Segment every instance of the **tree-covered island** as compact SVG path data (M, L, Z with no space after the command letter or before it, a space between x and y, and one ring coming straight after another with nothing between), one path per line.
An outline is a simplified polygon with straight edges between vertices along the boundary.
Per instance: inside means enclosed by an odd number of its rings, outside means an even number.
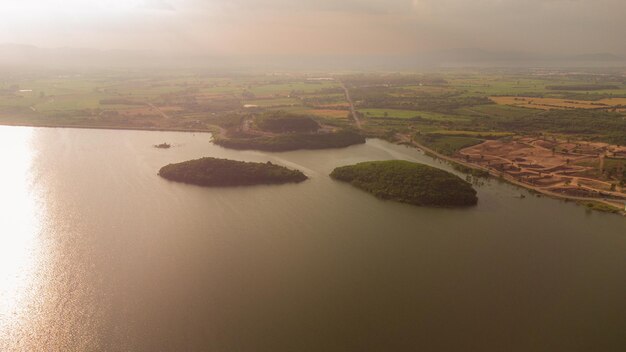
M404 161L379 161L377 162L368 162L336 168L331 174L332 178L340 181L347 182L380 198L420 206L447 207L461 207L477 205L478 200L477 193L470 184L458 177L448 172L428 166Z
M243 162L224 159L210 158L204 158L175 164L171 164L164 167L159 171L159 176L171 181L184 183L208 187L227 187L294 183L299 183L309 179L302 172L275 165L270 162L264 163Z

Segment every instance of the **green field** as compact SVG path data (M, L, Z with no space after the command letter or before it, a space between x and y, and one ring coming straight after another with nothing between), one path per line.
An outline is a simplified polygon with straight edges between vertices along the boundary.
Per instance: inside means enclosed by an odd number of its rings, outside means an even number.
M390 118L407 119L418 118L436 121L467 121L468 119L462 116L456 116L430 112L409 110L389 109L359 109L359 111L364 117L376 119L385 118Z
M425 133L429 135L446 136L473 137L478 138L498 138L509 137L515 135L514 133L510 132L481 131L446 130L436 130Z
M457 145L472 141L450 138L501 138L509 136L546 133L559 136L626 144L626 112L594 110L548 111L496 104L488 98L495 95L516 95L558 97L563 99L594 100L626 94L624 79L619 73L596 71L584 73L559 70L552 72L525 70L477 70L467 71L450 69L434 73L361 73L337 75L338 81L307 81L311 75L306 73L266 74L226 74L199 72L188 70L139 71L119 70L84 72L15 72L0 79L0 123L63 125L95 127L213 130L216 126L236 130L245 116L262 114L267 111L281 110L314 118L329 130L355 127L339 80L347 85L356 109L361 114L363 135L392 139L399 133L408 134L414 132L442 137L437 142L443 150L455 150ZM552 86L614 87L619 89L587 91L563 91L545 88ZM245 105L255 105L254 109L244 108Z
M276 99L267 99L245 100L243 104L250 105L255 105L259 107L268 108L273 107L296 106L302 104L298 99L290 98L278 98Z
M483 139L468 137L439 135L416 135L415 140L442 154L450 156L465 148L482 143Z
M339 88L339 84L332 82L317 82L313 83L305 82L288 82L290 83L272 84L253 86L250 90L252 93L258 96L278 96L276 95L284 96L289 95L293 92L301 94L314 93L320 90L325 89Z

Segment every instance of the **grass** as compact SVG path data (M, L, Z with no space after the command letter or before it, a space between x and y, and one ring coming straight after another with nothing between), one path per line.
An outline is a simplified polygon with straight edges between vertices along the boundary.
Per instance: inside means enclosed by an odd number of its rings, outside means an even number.
M325 118L336 119L347 119L349 114L348 110L321 109L317 109L300 106L292 106L294 107L278 108L274 108L271 110L280 110L296 114L304 115L308 115Z
M466 137L487 138L500 138L514 136L516 133L508 132L484 131L476 131L454 130L438 130L430 132L426 134L431 135L454 136Z
M512 95L516 95L520 93L547 93L546 85L557 84L553 81L537 79L520 78L518 79L509 77L495 76L486 76L484 77L476 76L471 78L455 79L451 79L451 85L463 90L469 95L504 95L508 94Z
M603 203L595 202L579 202L577 203L585 205L589 210L593 210L601 212L610 213L619 213L620 211L621 210Z
M482 105L459 109L456 111L461 115L482 117L491 118L519 118L533 114L538 112L530 109L505 105L489 104L491 105Z
M254 105L265 108L274 107L289 106L300 105L300 101L298 99L290 98L279 98L275 99L267 99L245 100L244 104Z
M346 127L353 124L349 118L344 95L337 82L307 82L304 74L281 75L245 74L226 75L185 70L165 70L157 72L112 70L104 72L63 73L55 72L15 72L0 81L0 110L4 121L30 121L34 124L68 124L88 127L105 125L153 128L202 128L215 124L229 126L247 114L271 110L281 110L314 117L327 126ZM414 80L404 78L388 86L374 74L370 82L365 73L359 82L377 99L376 94L398 94L406 98L407 104L392 105L400 109L361 109L364 119L364 129L368 136L387 137L419 130L424 135L435 137L442 150L454 150L456 145L486 138L501 138L517 133L554 133L569 138L588 138L626 144L621 131L623 115L613 114L596 115L594 111L544 110L493 104L487 104L478 98L459 105L451 104L448 110L436 104L412 105L411 102L436 97L445 102L466 97L533 95L571 100L584 99L587 95L581 92L565 97L563 92L545 90L546 86L588 84L592 78L573 75L537 76L527 73L496 71L478 71L470 72L450 71L441 73L442 84L437 86L421 85L421 77ZM101 98L137 101L138 105L100 105ZM147 107L147 103L176 111L167 112L171 119L163 118ZM618 95L603 96L597 90L592 96L599 102ZM243 109L244 104L257 105L260 109ZM32 89L32 92L17 92L18 89ZM626 103L625 98L613 102ZM599 78L599 84L607 83ZM622 81L611 78L617 84ZM578 112L580 116L569 117Z
M338 84L334 82L317 82L313 83L305 82L291 82L287 83L261 85L251 87L250 91L257 96L284 96L288 95L292 92L305 93L314 93L323 89L338 88Z
M418 135L414 138L419 142L436 151L439 153L450 156L465 148L482 143L484 140L476 138L459 136L433 135Z
M469 119L465 117L431 112L409 110L387 109L360 109L359 112L363 114L367 118L372 118L376 119L385 118L391 118L406 119L419 118L436 121L468 121Z

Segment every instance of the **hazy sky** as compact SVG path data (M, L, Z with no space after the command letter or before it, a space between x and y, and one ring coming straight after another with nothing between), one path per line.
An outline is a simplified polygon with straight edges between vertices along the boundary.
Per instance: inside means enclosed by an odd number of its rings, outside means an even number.
M0 0L0 42L31 44L46 47L85 47L105 49L160 49L203 54L370 54L401 54L452 48L478 47L490 50L524 51L539 53L576 53L609 52L626 55L624 36L626 32L626 0L202 0Z

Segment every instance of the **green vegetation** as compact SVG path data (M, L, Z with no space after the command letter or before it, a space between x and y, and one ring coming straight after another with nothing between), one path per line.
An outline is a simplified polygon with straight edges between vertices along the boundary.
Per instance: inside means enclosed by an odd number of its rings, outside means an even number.
M448 136L471 137L475 137L480 139L483 138L490 138L494 139L513 136L515 134L511 132L480 131L476 131L446 130L437 130L428 132L428 135L433 136L437 135Z
M617 144L626 144L626 83L620 71L609 69L580 71L523 69L473 70L450 69L428 74L404 73L371 73L334 75L338 80L312 80L310 74L224 74L200 72L191 70L135 71L122 70L74 72L14 71L0 82L0 124L112 128L218 131L223 135L235 135L248 127L278 134L287 133L307 134L315 130L315 124L325 131L349 129L354 126L340 81L346 85L361 119L363 135L393 140L398 133L409 135L415 130L425 134L488 139L519 135L555 134L567 138L602 141ZM544 110L495 104L489 99L494 96L555 98L595 102L591 110ZM442 143L451 145L441 150L453 150L461 140L446 140ZM257 133L255 144L275 144L272 140L262 139ZM622 97L610 106L597 100ZM244 126L244 121L256 120L256 125ZM246 142L236 141L230 144L242 146ZM286 139L277 144L295 144Z
M284 133L293 132L304 133L315 132L320 129L320 125L310 117L301 115L293 114L282 111L271 111L263 114L255 120L260 129L277 133Z
M615 214L620 213L620 209L598 202L577 202L587 207L587 209L602 212Z
M353 99L361 102L357 105L359 109L385 109L408 110L442 113L452 113L457 109L470 106L492 104L493 102L487 97L465 96L457 92L438 94L424 94L426 95L415 94L411 90L409 94L401 89L394 89L386 87L364 87L352 89Z
M298 150L305 149L324 149L343 148L353 145L365 143L365 138L356 132L346 131L332 133L308 134L294 134L282 135L274 137L231 138L216 138L213 143L227 148L241 150L256 150L277 152Z
M570 135L602 136L599 139L612 143L623 145L626 144L626 120L621 114L597 110L591 110L576 109L572 110L558 110L542 111L533 115L529 115L524 117L514 117L482 122L489 128L502 131L511 131L531 133L549 132Z
M473 168L467 167L463 165L456 163L452 165L454 169L465 174L480 178L488 178L491 176L489 172L484 170Z
M289 98L276 98L272 99L245 100L244 105L254 105L262 108L290 106L299 105L299 101L297 99Z
M546 89L551 90L557 90L578 91L588 91L609 90L613 90L620 89L620 87L616 85L586 84L579 84L575 85L556 85L546 86Z
M604 162L604 167L602 171L605 175L607 179L612 180L618 180L619 184L622 186L626 185L626 159L612 158L605 158L603 164Z
M235 161L223 159L207 158L204 158L176 164L171 164L164 167L159 171L159 176L171 181L210 187L218 187L243 186L267 184L274 184L297 183L305 181L308 178L300 171L287 169L287 168L269 163L256 163Z
M337 168L332 172L331 177L340 181L347 182L380 198L421 206L448 207L456 207L477 205L478 200L475 191L470 184L456 176L445 171L424 165L403 161L382 161L361 163L356 165Z
M409 110L387 109L362 109L358 111L365 117L368 118L382 119L380 118L391 119L419 119L439 121L466 121L469 119L458 116L430 112Z
M452 136L437 134L419 134L415 136L415 140L419 143L424 145L444 155L451 156L463 149L468 147L482 143L484 140L476 138L459 136Z

